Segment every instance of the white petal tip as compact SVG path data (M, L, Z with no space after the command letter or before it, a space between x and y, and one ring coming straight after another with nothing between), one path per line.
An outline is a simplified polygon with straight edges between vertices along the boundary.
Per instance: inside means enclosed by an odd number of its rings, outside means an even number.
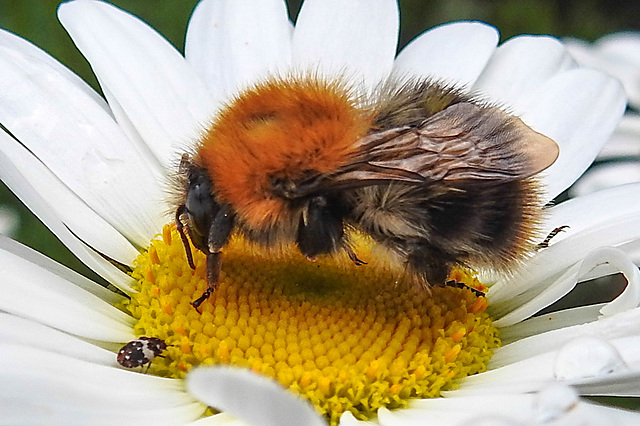
M327 424L315 411L310 404L288 392L275 382L265 377L244 369L228 367L203 367L192 370L186 379L189 392L202 401L243 421L250 425L275 426L289 424L302 424L312 426L322 426Z

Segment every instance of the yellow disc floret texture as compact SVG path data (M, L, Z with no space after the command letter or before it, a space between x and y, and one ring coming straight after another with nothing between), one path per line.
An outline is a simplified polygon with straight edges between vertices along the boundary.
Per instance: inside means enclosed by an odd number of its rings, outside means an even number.
M483 371L499 341L496 330L485 311L487 300L466 288L442 287L423 289L403 282L401 271L377 263L369 241L356 237L356 251L369 265L355 266L346 255L310 262L292 248L276 254L262 252L235 236L224 252L220 282L212 297L203 304L199 312L189 304L206 289L204 255L194 250L196 270L189 268L181 241L173 226L166 226L163 232L137 260L133 274L139 290L125 307L137 320L136 335L164 338L168 346L163 358L154 359L150 372L164 376L181 378L194 366L212 364L230 364L247 368L270 377L310 401L334 425L344 411L350 411L359 419L372 418L379 407L396 408L405 406L411 398L437 397L442 390L452 389L457 379ZM471 276L458 271L453 279L471 286L479 286Z

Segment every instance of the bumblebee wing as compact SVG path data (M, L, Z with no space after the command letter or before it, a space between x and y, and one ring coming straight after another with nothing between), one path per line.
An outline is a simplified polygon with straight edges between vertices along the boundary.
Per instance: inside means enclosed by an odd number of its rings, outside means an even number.
M371 133L360 140L358 153L353 162L339 170L332 180L335 185L366 186L375 182L398 181L419 183L440 182L453 182L471 180L506 181L526 178L536 174L553 164L559 154L559 148L553 140L533 130L516 117L511 116L498 108L482 106L469 103L458 103L428 118L420 127L402 127Z

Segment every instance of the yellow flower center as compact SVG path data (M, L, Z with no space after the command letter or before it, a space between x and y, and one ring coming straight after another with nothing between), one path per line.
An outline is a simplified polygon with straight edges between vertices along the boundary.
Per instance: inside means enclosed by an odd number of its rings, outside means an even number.
M356 267L346 255L322 258L315 262L308 261L293 248L277 254L264 252L235 236L224 250L220 283L212 297L201 306L201 314L190 305L206 288L204 255L194 249L195 272L188 266L181 241L174 226L165 226L161 237L153 240L148 250L138 257L133 275L137 282L139 293L133 295L125 307L137 320L136 335L162 338L169 345L163 356L153 360L150 372L167 377L183 378L191 367L203 364L229 364L245 367L271 377L308 400L333 424L337 424L342 413L350 410L357 419L372 418L379 407L402 408L413 398L438 397L441 391L454 388L458 379L483 371L499 341L496 330L486 312L487 299L466 288L440 287L425 289L410 285L402 279L402 272L380 258L367 238L354 236L356 253L369 264ZM482 285L466 272L456 271L452 278L471 287L483 289Z

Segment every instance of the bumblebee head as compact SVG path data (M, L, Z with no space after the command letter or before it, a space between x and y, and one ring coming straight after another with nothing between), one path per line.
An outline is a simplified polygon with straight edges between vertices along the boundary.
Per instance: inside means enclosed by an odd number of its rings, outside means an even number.
M176 210L176 221L182 236L182 218L186 215L188 233L194 246L205 253L218 253L227 242L235 226L235 213L229 205L223 204L216 199L213 184L206 170L192 161L186 155L181 159L180 170L181 176L184 183L184 201ZM188 260L193 264L192 258Z
M322 176L309 170L304 175L304 179L295 181L289 178L274 175L270 179L271 186L269 190L272 194L271 200L279 204L278 220L273 226L259 228L252 227L243 222L232 205L220 202L216 195L214 184L206 170L191 161L185 156L182 161L181 172L185 174L185 194L184 201L177 213L178 222L186 214L188 232L194 245L198 249L207 253L214 253L221 250L226 243L233 230L237 227L253 240L268 244L287 235L286 241L295 241L303 255L314 259L317 255L334 252L341 247L344 233L343 219L347 211L346 204L339 193L323 193L317 190Z

